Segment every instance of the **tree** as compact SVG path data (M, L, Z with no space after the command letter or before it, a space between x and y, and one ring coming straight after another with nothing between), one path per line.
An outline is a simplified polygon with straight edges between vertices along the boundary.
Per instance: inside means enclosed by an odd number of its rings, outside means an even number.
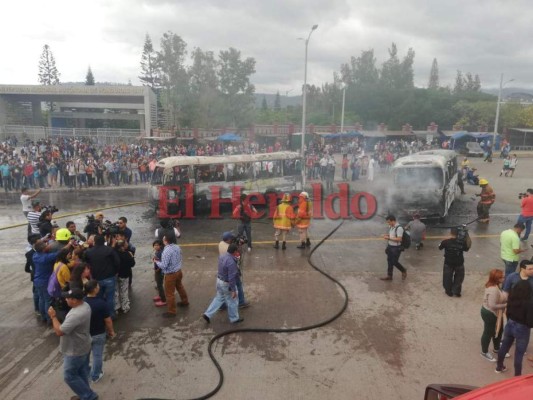
M93 86L95 85L95 81L94 76L92 72L91 68L89 65L88 70L86 75L85 84L85 85L89 86Z
M158 64L158 56L156 52L153 47L152 41L149 35L146 33L144 46L140 64L141 66L141 74L139 78L143 83L149 86L154 89L159 86L159 74L160 72Z
M43 85L55 85L59 84L59 80L60 74L56 66L55 59L49 45L45 44L40 58L39 65L39 74L38 72L39 82Z
M376 60L374 56L374 49L362 51L360 56L356 58L352 56L351 59L350 64L343 64L341 67L341 81L347 84L355 84L359 86L367 84L377 84L379 77L379 73L376 64Z
M255 60L252 58L241 59L241 52L233 48L229 48L228 50L219 52L219 64L218 75L220 83L220 90L223 96L227 115L229 119L227 122L238 128L248 126L252 121L252 113L254 101L254 95L255 87L250 81L250 77L255 71Z
M217 74L217 62L212 51L203 52L200 48L196 48L191 54L192 64L189 70L190 94L188 110L191 115L192 125L207 128L211 128L218 124L219 119L218 115L220 112L220 96L218 88L219 84Z
M266 98L266 96L263 96L261 108L261 110L266 111L268 110L268 104Z
M157 64L160 69L161 84L163 93L161 97L162 105L168 113L168 118L167 122L168 128L175 126L179 129L181 125L181 120L184 116L185 101L188 95L189 89L188 74L184 64L186 55L186 42L179 36L170 31L164 33L160 43L160 50L157 55Z
M279 91L277 91L274 102L274 110L279 111L281 108L281 102L280 95Z
M464 84L464 80L462 72L459 70L457 70L457 72L454 89L453 90L454 94L459 94L465 90Z
M430 73L428 85L428 89L438 89L439 87L439 73L437 59L435 58L434 57Z
M400 72L400 64L397 52L397 47L395 43L392 43L391 48L388 49L389 55L389 59L382 66L380 78L382 85L386 88L392 89L396 88L399 80Z

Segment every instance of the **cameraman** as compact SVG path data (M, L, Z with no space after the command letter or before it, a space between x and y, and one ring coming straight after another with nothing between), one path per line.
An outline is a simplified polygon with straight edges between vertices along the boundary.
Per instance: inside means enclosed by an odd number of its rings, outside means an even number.
M517 221L517 223L521 223L525 225L525 231L524 236L520 239L523 241L527 241L530 233L533 219L533 189L529 188L526 192L524 196L521 201L521 212Z
M131 240L132 235L132 231L131 229L127 227L127 218L125 217L120 217L117 222L118 230L117 234L118 233L119 233L123 234L126 238L129 243Z
M104 216L103 212L98 212L93 216L95 217L89 216L87 216L88 220L87 224L85 227L83 232L88 234L87 235L87 236L96 235L102 235L103 233L103 228Z
M45 237L47 235L51 236L53 228L52 219L53 216L51 211L50 210L46 210L41 213L39 220L38 226L41 237ZM57 227L57 223L55 226Z
M459 228L451 228L450 232L451 236L447 239L443 240L439 245L439 250L445 250L444 255L443 278L443 286L447 295L450 296L461 297L462 282L463 282L465 273L464 266L464 256L462 252L469 251L471 244L471 240L467 230L463 227Z

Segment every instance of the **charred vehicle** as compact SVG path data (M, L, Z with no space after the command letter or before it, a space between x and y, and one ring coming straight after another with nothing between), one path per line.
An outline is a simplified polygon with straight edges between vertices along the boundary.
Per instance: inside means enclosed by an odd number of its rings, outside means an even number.
M417 213L424 218L435 218L444 219L447 215L450 207L455 199L458 177L456 153L452 150L428 150L397 159L394 164L392 169L394 184L389 190L389 209L400 216L407 216Z

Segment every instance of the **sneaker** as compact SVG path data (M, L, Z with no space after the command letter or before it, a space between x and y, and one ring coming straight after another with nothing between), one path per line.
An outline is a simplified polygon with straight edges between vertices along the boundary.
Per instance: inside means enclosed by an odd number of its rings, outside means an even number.
M202 316L204 320L208 323L210 323L210 319L207 315L203 314Z
M240 317L242 318L240 318L237 320L230 323L235 324L236 324L240 323L244 321L244 318Z
M162 307L167 305L167 303L162 301L157 301L153 304L157 307Z
M250 247L248 247L247 251L250 252L252 251L252 248Z
M161 297L159 296L155 296L154 298L153 296L153 301L156 302L161 301Z
M244 302L246 303L239 304L238 308L240 309L247 308L251 305L250 304L249 302Z
M96 383L100 381L103 377L104 376L104 372L102 371L97 378L98 379L94 379L93 378L92 383Z
M405 272L402 272L402 280L406 280L407 276L407 271L403 271Z
M488 361L492 362L496 362L496 360L492 354L488 352L486 353L482 353L484 352L480 353L481 357L487 360Z
M497 355L499 351L500 350L493 349L492 352ZM506 353L505 358L509 358L511 357L510 353Z
M502 373L507 371L507 368L504 366L503 366L500 368L496 367L495 372L496 373Z

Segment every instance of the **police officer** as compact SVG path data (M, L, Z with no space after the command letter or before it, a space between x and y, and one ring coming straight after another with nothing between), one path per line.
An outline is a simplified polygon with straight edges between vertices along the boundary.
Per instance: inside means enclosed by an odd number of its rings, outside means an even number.
M464 264L464 258L463 253L469 250L471 244L471 240L467 231L462 228L461 234L459 237L459 228L451 228L449 238L442 241L439 245L439 250L444 250L443 282L443 286L447 295L450 296L461 297L461 291L465 273Z

